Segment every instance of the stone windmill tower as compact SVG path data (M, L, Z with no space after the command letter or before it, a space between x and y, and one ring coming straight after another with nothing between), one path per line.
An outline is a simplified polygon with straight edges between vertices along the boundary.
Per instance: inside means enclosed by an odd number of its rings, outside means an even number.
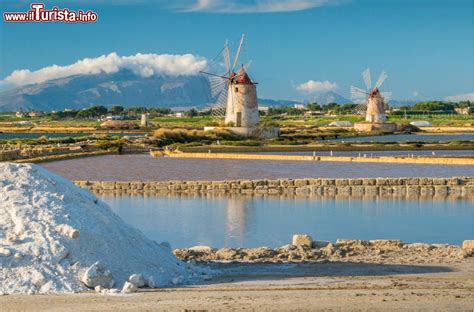
M374 123L382 123L386 122L386 113L385 113L387 106L386 106L384 98L380 92L378 88L376 88L370 92L368 96L368 99L366 113L366 121Z
M352 86L351 87L351 99L358 104L355 109L355 113L362 115L365 115L365 122L355 124L355 129L362 131L371 131L375 130L388 132L392 132L396 130L396 124L392 123L387 123L386 111L388 108L387 102L391 96L391 92L380 92L380 88L388 76L385 71L382 71L377 81L376 85L372 88L371 83L370 69L366 69L362 74L366 86L366 90Z
M256 83L252 81L247 72L250 63L241 66L236 73L236 68L242 49L244 41L244 34L242 36L235 56L231 66L231 59L227 41L222 52L226 70L225 74L219 75L206 72L202 72L210 77L212 95L217 97L217 101L212 108L212 117L221 124L223 120L225 127L253 129L257 127L259 122L258 102L257 101ZM239 131L243 133L246 131Z
M251 80L243 65L238 72L233 74L234 76L228 84L227 101L225 117L225 125L232 125L236 127L254 127L258 126L259 120L258 106L257 101L256 84Z

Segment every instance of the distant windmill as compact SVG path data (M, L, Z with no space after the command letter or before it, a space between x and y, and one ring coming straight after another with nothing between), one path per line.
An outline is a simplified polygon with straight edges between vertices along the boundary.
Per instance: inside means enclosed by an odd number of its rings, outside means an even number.
M256 89L256 83L251 80L247 73L250 62L240 68L237 73L235 72L242 49L245 38L243 34L231 66L231 58L227 40L222 51L222 55L226 69L226 73L218 74L200 71L209 76L210 81L212 96L217 98L217 102L211 106L213 119L220 122L224 119L225 126L242 127L247 127L249 128L258 126L259 118Z
M355 113L361 115L365 115L367 122L381 123L386 122L385 112L388 107L388 101L391 96L392 92L380 92L380 88L388 76L385 71L382 71L374 87L371 86L371 79L370 70L368 67L362 74L366 86L366 90L357 87L351 86L350 90L351 94L351 98L357 105L354 110Z

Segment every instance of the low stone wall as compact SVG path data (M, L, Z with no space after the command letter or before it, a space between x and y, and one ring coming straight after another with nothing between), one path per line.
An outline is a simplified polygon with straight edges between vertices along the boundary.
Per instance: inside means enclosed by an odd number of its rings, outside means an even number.
M267 160L294 161L319 161L342 162L382 163L422 164L460 165L474 165L474 158L470 157L439 157L417 156L413 157L397 156L358 157L344 156L318 156L296 155L255 154L229 153L206 153L184 152L173 152L171 153L166 153L166 157L181 158L233 159Z
M64 160L69 159L87 157L99 156L104 155L115 154L115 152L100 150L99 151L85 152L68 153L64 154L50 155L38 157L22 159L15 160L12 162L19 163L40 163L44 162Z
M262 180L199 181L159 181L153 182L132 181L128 182L116 181L75 181L78 186L89 189L96 193L143 195L190 194L237 194L260 195L305 195L355 197L391 196L396 197L434 197L443 198L447 197L464 198L474 198L474 177L432 178L423 178L371 178L349 179L345 178L337 179L321 178Z
M43 147L39 146L37 147L26 147L10 149L0 150L0 161L12 161L24 159L30 159L44 157L59 155L82 153L86 151L79 146L52 147Z

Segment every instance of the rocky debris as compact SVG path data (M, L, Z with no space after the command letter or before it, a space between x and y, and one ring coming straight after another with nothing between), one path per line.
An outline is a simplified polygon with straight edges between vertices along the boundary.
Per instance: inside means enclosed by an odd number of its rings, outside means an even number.
M313 241L312 237L306 234L294 234L292 240L292 245L299 246L303 246L312 247Z
M121 292L126 294L129 293L134 293L138 291L138 286L132 283L127 281L128 282L125 282L121 291Z
M94 286L94 290L98 293L102 293L106 288L103 287L99 285L95 287Z
M199 246L194 246L189 248L189 250L191 250L195 252L204 252L204 253L208 252L212 252L213 250L213 248L209 246L197 245Z
M79 237L79 230L75 229L69 225L65 224L62 224L57 227L57 231L61 233L62 233L70 238L75 239Z
M323 248L330 244L332 242L326 241L313 241L312 246L312 248Z
M147 287L151 288L155 288L155 284L154 280L152 276L148 277L150 278L147 278L145 282Z
M464 240L462 246L463 249L473 249L474 251L474 240Z
M0 257L8 257L12 255L12 253L10 249L6 248L0 247Z
M146 282L145 279L142 274L134 274L129 277L128 282L129 282L135 285L139 288L146 286Z
M81 278L81 280L86 286L90 288L94 288L98 286L105 288L112 288L115 283L111 273L102 263L98 261L88 268L84 273Z
M443 244L426 244L422 243L404 244L399 240L337 240L336 245L331 242L313 243L311 247L304 245L297 246L293 244L285 245L274 249L266 247L254 248L229 248L197 250L189 248L177 249L173 251L176 256L185 261L210 262L214 261L237 262L253 262L257 263L264 262L272 263L293 262L325 262L329 261L348 262L354 262L412 264L435 263L456 263L461 261L465 258L474 255L470 249L463 249L459 246Z

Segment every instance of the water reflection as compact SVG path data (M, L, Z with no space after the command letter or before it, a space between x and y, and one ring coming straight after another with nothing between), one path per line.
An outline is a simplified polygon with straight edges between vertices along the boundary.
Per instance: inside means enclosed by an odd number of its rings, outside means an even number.
M294 233L308 233L316 239L334 241L339 238L364 239L401 239L406 242L418 242L459 244L464 240L474 237L474 208L471 201L453 200L434 200L379 198L368 200L353 198L339 199L315 197L302 198L294 197L222 196L200 196L128 197L102 197L126 222L139 228L149 237L158 241L169 241L173 247L187 247L195 245L225 246L238 247L278 246L289 243Z
M244 243L244 239L245 233L249 231L249 224L252 220L252 214L254 214L254 202L244 197L229 197L226 204L227 210L226 228L225 237L225 245L230 245L234 242L242 246Z

